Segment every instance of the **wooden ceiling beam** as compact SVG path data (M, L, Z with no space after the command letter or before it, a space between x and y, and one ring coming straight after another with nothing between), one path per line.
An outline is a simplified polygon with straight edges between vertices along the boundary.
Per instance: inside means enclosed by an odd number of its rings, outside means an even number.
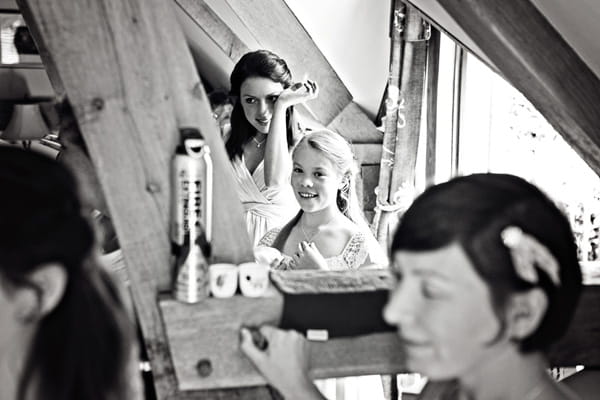
M503 2L488 0L436 0L476 43L497 69L510 83L523 93L596 173L600 173L600 109L600 80L530 1L517 1Z
M205 32L226 55L235 63L246 53L251 49L242 41L206 3L204 0L175 0L175 2L196 24L201 29Z

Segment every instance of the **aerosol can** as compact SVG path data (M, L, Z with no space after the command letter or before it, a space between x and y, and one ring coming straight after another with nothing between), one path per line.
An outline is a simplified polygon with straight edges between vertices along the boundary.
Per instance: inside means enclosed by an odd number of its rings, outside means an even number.
M195 128L180 128L180 143L177 147L172 162L172 178L173 186L171 239L176 260L174 282L174 297L180 301L190 303L198 302L207 297L209 292L208 261L210 246L212 226L212 192L213 170L210 150L202 134Z

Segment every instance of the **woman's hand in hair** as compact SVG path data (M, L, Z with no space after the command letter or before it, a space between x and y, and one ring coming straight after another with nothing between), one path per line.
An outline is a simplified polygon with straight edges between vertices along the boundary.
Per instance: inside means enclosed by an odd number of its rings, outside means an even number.
M294 254L293 258L295 265L295 269L309 269L328 270L327 262L313 242L302 241L298 246L298 251Z
M284 106L285 108L314 99L318 96L319 88L316 82L308 79L301 82L297 82L281 92L277 100L277 105Z
M288 400L301 399L323 399L309 377L309 361L308 342L302 335L295 331L285 331L269 326L263 326L258 329L263 338L263 345L260 349L253 340L251 331L246 328L242 328L240 334L240 347L242 351L251 361L268 382L272 385Z

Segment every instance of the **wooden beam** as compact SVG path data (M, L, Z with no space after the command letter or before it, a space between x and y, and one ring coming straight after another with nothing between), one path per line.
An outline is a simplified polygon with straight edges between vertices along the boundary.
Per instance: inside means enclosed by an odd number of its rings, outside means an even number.
M366 115L355 102L351 101L329 124L327 127L332 130L336 131L346 138L354 143L382 143L383 137L383 133L376 129L375 125Z
M437 0L446 11L476 43L504 77L523 93L596 173L600 173L600 110L597 106L600 102L600 80L530 1L517 1L507 2L472 0Z
M426 107L426 121L427 125L426 142L426 147L425 176L427 185L435 184L436 168L437 130L438 83L439 79L440 44L441 36L440 31L433 27L431 29L431 36L427 45L427 80L425 84L427 106Z
M170 287L171 264L169 236L170 160L178 139L178 127L189 126L198 127L204 134L212 150L215 167L215 196L213 244L215 259L240 263L253 258L243 219L243 211L235 192L228 160L216 125L210 116L210 108L181 31L176 22L171 3L158 0L101 0L89 1L67 0L18 0L20 8L37 42L45 47L52 62L45 66L58 76L73 107L76 118L102 185L123 251L131 283L131 290L151 361L158 398L170 398L176 395L176 385L169 350L156 299L157 291Z
M353 143L352 148L355 156L360 165L379 165L381 162L382 146L378 143Z
M213 10L208 6L204 0L175 0L175 2L215 43L235 64L242 56L250 50L246 44L235 34Z

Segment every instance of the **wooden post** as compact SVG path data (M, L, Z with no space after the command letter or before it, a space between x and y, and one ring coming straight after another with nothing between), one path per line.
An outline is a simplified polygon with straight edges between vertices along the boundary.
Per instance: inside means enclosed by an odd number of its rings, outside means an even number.
M425 85L427 106L427 114L426 118L427 122L426 151L426 162L425 173L427 186L435 184L436 164L437 118L438 85L439 71L440 47L440 42L441 36L440 31L433 27L431 29L431 36L428 42L427 53L427 80Z
M376 237L382 246L386 246L387 238L386 232L387 228L387 219L383 220L385 212L383 206L389 205L390 181L395 158L395 147L397 135L397 127L400 90L400 80L402 53L402 34L405 28L406 6L400 1L396 0L392 8L392 21L390 25L391 46L390 57L390 69L387 87L387 97L385 101L385 115L384 132L378 185L376 189L376 199L378 203L375 209L373 228L376 233Z
M206 137L212 151L215 168L215 195L213 246L215 260L238 262L251 260L252 254L244 223L242 207L237 199L227 157L216 125L210 116L209 105L182 34L173 14L172 3L158 0L98 0L90 1L68 0L19 0L18 4L35 39L55 88L68 96L98 175L119 237L131 282L131 290L151 361L157 394L160 400L176 396L177 388L167 341L157 303L157 293L170 287L171 265L169 236L170 160L178 139L178 127L189 126L198 127Z
M421 114L426 66L426 42L420 37L423 33L423 21L415 9L411 6L406 6L406 26L404 30L404 40L402 44L402 52L392 50L392 65L390 82L388 86L389 97L386 103L386 134L384 138L380 176L377 194L378 202L374 222L379 242L386 247L391 231L395 225L390 218L401 211L404 192L410 191L414 186L416 158L421 124ZM402 54L401 68L396 67L396 54ZM395 78L393 70L399 70L400 75ZM393 38L392 43L397 39Z

